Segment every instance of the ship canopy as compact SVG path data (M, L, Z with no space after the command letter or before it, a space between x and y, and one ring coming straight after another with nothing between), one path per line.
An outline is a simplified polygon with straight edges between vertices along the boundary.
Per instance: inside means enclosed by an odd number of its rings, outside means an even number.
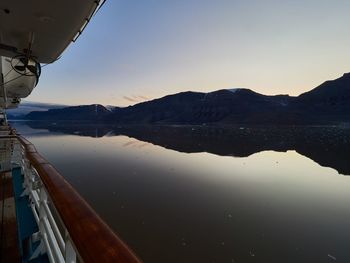
M0 5L0 56L12 57L19 54L26 54L30 48L30 55L36 59L39 63L52 63L58 58L68 45L78 37L98 7L104 1L86 0L61 0L57 1L39 0L1 0Z
M41 70L40 63L52 63L58 59L62 53L70 43L78 38L89 22L91 18L105 2L104 0L61 0L57 1L39 0L0 0L0 108L7 108L16 107L20 103L20 99L29 96L39 80Z

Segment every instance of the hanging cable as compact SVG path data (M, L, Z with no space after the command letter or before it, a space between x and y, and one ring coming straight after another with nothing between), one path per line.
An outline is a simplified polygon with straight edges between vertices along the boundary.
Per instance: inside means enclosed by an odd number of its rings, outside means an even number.
M11 64L11 69L2 77L4 78L6 77L14 70ZM17 66L20 62L19 60L15 66Z
M22 75L18 76L8 81L1 84L0 83L0 87L3 86L4 86L9 83L19 78L24 76L25 75Z

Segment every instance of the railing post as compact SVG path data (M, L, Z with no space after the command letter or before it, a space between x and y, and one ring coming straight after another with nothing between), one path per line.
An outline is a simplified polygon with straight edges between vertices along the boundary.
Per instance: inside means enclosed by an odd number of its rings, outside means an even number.
M76 263L76 253L69 236L69 234L67 230L65 230L65 262L70 263Z

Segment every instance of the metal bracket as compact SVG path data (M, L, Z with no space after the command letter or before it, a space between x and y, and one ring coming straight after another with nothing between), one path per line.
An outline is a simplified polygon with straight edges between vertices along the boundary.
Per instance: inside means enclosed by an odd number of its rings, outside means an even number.
M30 261L37 258L42 255L46 253L46 251L44 243L41 239L40 242L39 246L36 249L32 255L29 260Z

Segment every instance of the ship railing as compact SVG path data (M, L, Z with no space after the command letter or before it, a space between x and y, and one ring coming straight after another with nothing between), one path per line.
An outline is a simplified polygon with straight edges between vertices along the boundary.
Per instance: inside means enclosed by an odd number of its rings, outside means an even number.
M14 153L21 153L14 156L21 168L24 180L23 184L24 190L23 195L28 195L30 202L30 206L39 230L32 235L32 240L41 242L31 257L31 260L41 255L46 253L50 262L141 262L119 237L115 234L87 203L75 190L57 171L54 167L37 152L33 144L21 136L17 136L19 143L15 145Z

